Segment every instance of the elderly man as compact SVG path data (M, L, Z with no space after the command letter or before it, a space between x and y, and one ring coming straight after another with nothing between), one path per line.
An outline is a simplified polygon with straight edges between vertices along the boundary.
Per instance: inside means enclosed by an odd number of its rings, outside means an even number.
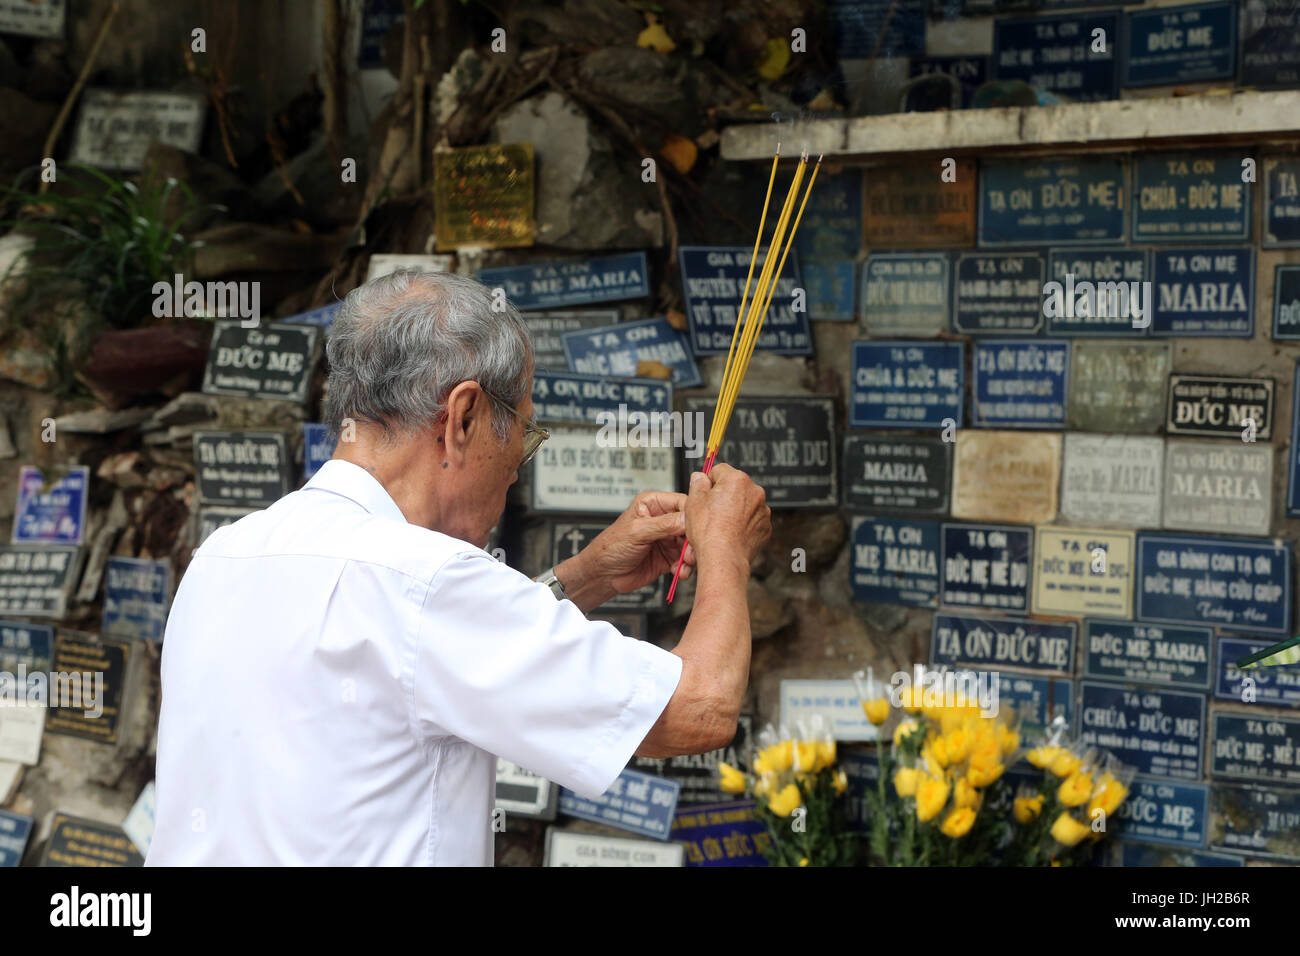
M455 275L400 273L368 283L349 294L331 330L326 418L335 432L356 430L304 488L212 535L196 553L175 597L163 645L156 826L147 864L491 865L494 770L498 755L591 798L605 791L634 754L660 757L709 751L731 741L747 681L751 640L746 598L750 561L770 534L770 514L759 486L725 464L692 476L689 495L646 491L586 549L533 582L482 550L504 507L507 490L546 435L530 420L533 363L527 330L515 310L494 311L490 289ZM684 540L698 586L684 637L671 653L583 615L609 598L645 585L671 569Z

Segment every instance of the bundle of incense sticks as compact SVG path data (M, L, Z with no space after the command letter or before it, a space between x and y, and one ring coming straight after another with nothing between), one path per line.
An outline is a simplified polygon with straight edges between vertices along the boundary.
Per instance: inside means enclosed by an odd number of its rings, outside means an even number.
M780 214L751 298L750 293L780 156L779 143L772 162L768 186L742 298L718 396L702 469L705 476L710 473L721 445L772 298L821 163L819 156L791 225L791 216L807 166L808 154L806 150L802 153ZM671 604L679 581L685 556L685 545L678 561L667 599Z

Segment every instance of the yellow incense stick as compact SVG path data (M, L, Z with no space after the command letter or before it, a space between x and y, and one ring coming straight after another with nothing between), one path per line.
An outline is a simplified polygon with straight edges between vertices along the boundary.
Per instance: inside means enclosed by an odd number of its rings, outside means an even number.
M748 336L743 345L744 351L738 359L739 374L734 376L726 406L720 418L722 423L715 447L720 448L736 402L742 382L763 326L767 312L804 211L821 162L820 157L810 178L797 214L766 291L766 295L752 330L746 329ZM775 246L769 248L769 257L773 257ZM792 188L792 195L797 189L797 182Z
M707 446L707 454L703 467L704 474L710 473L723 439L778 282L820 168L821 156L816 163L792 224L790 219L807 164L807 151L803 153L782 206L765 259L751 298L750 293L753 275L764 230L779 159L779 143L774 157L766 195L740 306L728 352ZM679 581L685 555L684 545L666 600L671 604Z
M778 143L773 160L761 216L759 229L752 252L744 291L731 341L722 379L724 383L729 380L738 334L742 326L741 318L745 312L758 251L761 241L780 155L780 143Z
M742 322L744 327L740 335L740 351L724 379L719 395L708 445L708 452L716 451L720 445L720 434L730 413L728 397L731 393L738 390L739 381L743 379L752 350L752 336L756 314L770 298L768 287L772 280L772 274L777 258L773 251L779 249L787 227L793 204L806 162L806 155L796 170L793 181L780 215L760 274L759 283L746 315L738 317L738 329Z

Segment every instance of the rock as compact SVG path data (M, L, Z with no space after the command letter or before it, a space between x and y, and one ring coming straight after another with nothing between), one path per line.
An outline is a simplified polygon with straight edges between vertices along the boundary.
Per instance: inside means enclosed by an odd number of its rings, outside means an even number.
M237 272L262 272L316 270L323 272L333 266L344 249L346 238L343 234L321 236L300 234L251 223L237 223L196 233L193 238L203 244L196 250L194 269L195 279L216 278Z
M847 530L844 518L839 512L825 513L801 513L790 533L791 547L801 547L805 549L809 570L823 567L835 561L846 539Z
M73 85L74 79L66 64L66 46L62 40L45 39L35 42L29 62L27 81L23 92L35 99L57 105L62 103Z
M136 469L142 459L142 453L138 451L130 451L104 457L96 471L96 478L121 487L142 487L141 472Z
M149 431L174 425L180 425L203 421L213 421L218 413L219 398L198 392L184 392L154 412L142 426L142 430Z
M0 143L5 144L0 154L0 178L10 183L21 170L38 165L43 156L44 141L58 111L55 105L37 101L12 88L0 87Z
M306 411L303 405L287 401L222 397L218 405L218 415L217 428L231 430L258 429L284 429L290 432L291 445L295 434L301 436L301 424L305 419Z
M0 87L22 87L23 70L7 45L0 38Z
M147 408L132 408L115 411L104 408L93 408L60 416L55 421L56 433L60 431L78 434L105 434L136 426L151 416L152 409Z
M702 45L712 38L722 27L729 14L728 5L719 3L702 3L697 0L660 0L657 6L662 9L662 15L674 37L685 45Z
M0 320L15 319L19 317L8 315L12 307L12 303L26 291L27 283L24 278L31 261L26 257L35 244L34 238L15 232L11 232L0 238Z
M135 329L107 331L96 338L90 357L76 375L106 407L114 410L122 408L138 397L159 394L174 395L198 384L201 379L211 338L211 324L199 321Z
M657 190L646 189L639 176L628 172L625 159L616 158L612 142L588 118L586 114L558 92L550 91L517 103L502 113L493 126L493 138L498 142L532 142L537 161L536 206L536 243L566 248L596 249L659 246L664 242Z
M90 552L75 599L79 603L88 603L93 601L97 595L110 551L120 532L128 526L128 517L122 491L119 487L115 492L109 509L100 528L93 534Z
M0 459L7 459L17 457L17 452L12 441L12 437L8 423L5 419L0 418Z
M367 179L366 169L369 144L365 137L352 137L341 143L338 160L331 153L323 136L279 169L268 172L253 189L253 196L261 207L279 215L302 218L316 227L328 230L343 225L353 225L360 211ZM356 160L356 182L343 182L340 161L348 158Z
M457 110L466 96L479 82L489 68L487 61L470 46L462 51L452 68L439 79L431 105L435 127L441 129Z
M759 581L751 578L747 587L747 598L749 609L751 633L753 639L758 640L768 637L792 623L795 619L794 610L788 599L774 595Z
M213 423L209 421L173 426L169 428L151 431L143 436L143 444L147 447L170 445L176 447L191 446L194 432L213 428Z
M680 60L668 57L649 49L634 47L608 47L593 51L584 58L579 68L580 79L584 87L602 99L633 105L664 123L668 129L681 130L689 121L685 92L681 83L683 68Z
M907 609L898 605L878 603L862 603L862 616L871 628L884 634L890 634L899 630L907 620L908 614Z
M33 343L30 335L23 333L0 348L0 378L10 379L37 389L46 389L54 384L58 371L54 359L42 348L38 347Z
M172 178L188 187L202 208L183 224L185 233L202 230L218 219L257 219L262 213L245 183L231 171L220 164L204 157L160 142L153 142L145 155L141 177L152 176L162 180ZM164 222L175 222L185 205L184 195L178 190L170 197L163 214Z
M579 19L582 25L582 36L585 41L594 45L617 45L633 43L645 24L643 18L635 11L620 3L611 3L606 0L565 0L563 7L565 11Z
M811 393L812 376L807 359L797 357L780 356L770 352L755 351L752 356L746 374L741 396L770 395L795 395ZM715 395L720 388L726 363L726 354L696 359L709 391Z
M826 608L845 609L851 608L853 602L851 586L850 549L845 547L837 556L833 564L819 573L816 579L818 599Z

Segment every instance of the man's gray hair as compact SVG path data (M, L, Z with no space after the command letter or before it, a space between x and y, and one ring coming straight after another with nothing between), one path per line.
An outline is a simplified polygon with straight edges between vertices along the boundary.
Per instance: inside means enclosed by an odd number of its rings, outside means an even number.
M326 350L330 368L323 417L336 441L346 418L381 425L387 438L434 426L443 408L442 402L456 385L469 380L516 408L531 388L532 350L528 329L513 306L503 299L494 310L492 290L472 279L448 273L401 271L364 283L346 296L329 333ZM503 442L509 436L514 416L493 401L491 425Z

